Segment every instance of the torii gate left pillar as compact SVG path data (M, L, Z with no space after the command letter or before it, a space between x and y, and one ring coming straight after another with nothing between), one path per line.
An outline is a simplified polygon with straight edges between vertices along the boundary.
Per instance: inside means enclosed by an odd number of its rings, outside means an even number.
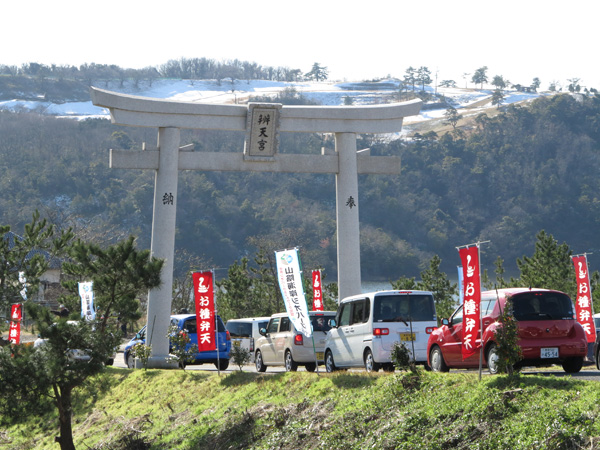
M359 133L390 133L400 131L404 117L418 114L421 106L420 100L388 105L331 107L325 106L278 106L280 117L277 132L310 132L333 133L335 137L335 153L318 155L296 154L275 154L266 158L248 153L190 152L180 149L180 128L233 130L249 132L250 106L230 105L196 104L123 95L91 87L93 105L109 108L113 123L128 126L155 127L159 128L157 148L140 151L111 151L110 164L111 168L142 169L156 170L151 250L152 256L165 260L160 287L149 292L147 322L147 343L153 347L148 367L173 367L165 361L169 353L167 335L172 296L173 262L175 237L178 170L328 173L336 175L336 209L338 264L338 287L340 299L361 292L360 249L358 210L358 174L400 174L400 157L384 157L358 156L355 137Z

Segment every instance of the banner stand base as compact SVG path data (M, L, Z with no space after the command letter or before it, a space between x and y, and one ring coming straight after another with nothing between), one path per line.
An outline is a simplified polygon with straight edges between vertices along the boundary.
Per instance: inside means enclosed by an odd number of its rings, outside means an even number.
M168 355L156 355L149 358L147 366L148 369L179 369L178 365L175 361L169 362L167 360ZM136 358L135 360L135 369L143 369L142 361Z

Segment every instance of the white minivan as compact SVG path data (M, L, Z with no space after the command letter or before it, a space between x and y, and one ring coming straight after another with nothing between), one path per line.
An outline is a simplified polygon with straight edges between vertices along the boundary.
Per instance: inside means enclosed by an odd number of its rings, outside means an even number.
M256 341L255 360L255 365L257 372L264 372L268 366L284 366L287 371L296 371L299 366L304 366L307 371L314 372L318 364L322 364L324 356L323 349L326 339L326 335L329 329L329 320L335 317L335 311L309 311L312 330L312 338L307 338L295 328L287 313L278 313L271 316L268 325L260 330L262 336Z
M328 333L325 345L325 364L327 372L332 372L338 368L360 367L364 366L367 371L377 371L381 368L391 371L395 368L391 359L391 353L394 343L405 344L417 364L427 364L427 345L429 336L437 327L435 304L432 293L427 291L405 290L389 290L362 294L349 297L340 301L335 319L330 320L331 328Z
M269 321L270 317L255 317L253 318L249 318L231 319L227 321L226 328L229 332L231 337L232 345L238 345L249 352L251 356L251 362L254 363L255 342L260 336L259 330L266 327Z

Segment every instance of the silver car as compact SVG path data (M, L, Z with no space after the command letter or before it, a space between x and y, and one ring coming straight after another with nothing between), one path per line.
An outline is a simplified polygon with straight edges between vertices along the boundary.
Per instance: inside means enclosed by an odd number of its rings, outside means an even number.
M326 335L330 328L328 321L336 316L334 311L311 311L309 314L313 331L310 339L297 331L286 313L280 313L272 315L267 326L260 330L261 337L257 339L255 346L255 364L257 372L264 372L268 366L285 366L286 371L296 371L299 365L303 365L307 371L315 371L317 364L322 364L324 360L324 347Z

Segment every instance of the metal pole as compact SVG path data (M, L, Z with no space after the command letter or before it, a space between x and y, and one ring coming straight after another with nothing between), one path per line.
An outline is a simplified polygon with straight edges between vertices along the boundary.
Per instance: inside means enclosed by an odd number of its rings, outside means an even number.
M479 289L479 306L480 320L479 324L480 338L480 345L479 366L479 381L481 381L482 375L483 348L483 327L482 320L481 297L481 259L480 254L479 243L477 243L478 258L479 266L479 284L480 282Z
M212 287L213 297L214 303L215 323L216 339L217 361L217 368L218 374L220 377L220 361L219 340L218 317L218 312L216 298L214 290L214 275L215 277L214 269L211 269L211 277L213 286Z

